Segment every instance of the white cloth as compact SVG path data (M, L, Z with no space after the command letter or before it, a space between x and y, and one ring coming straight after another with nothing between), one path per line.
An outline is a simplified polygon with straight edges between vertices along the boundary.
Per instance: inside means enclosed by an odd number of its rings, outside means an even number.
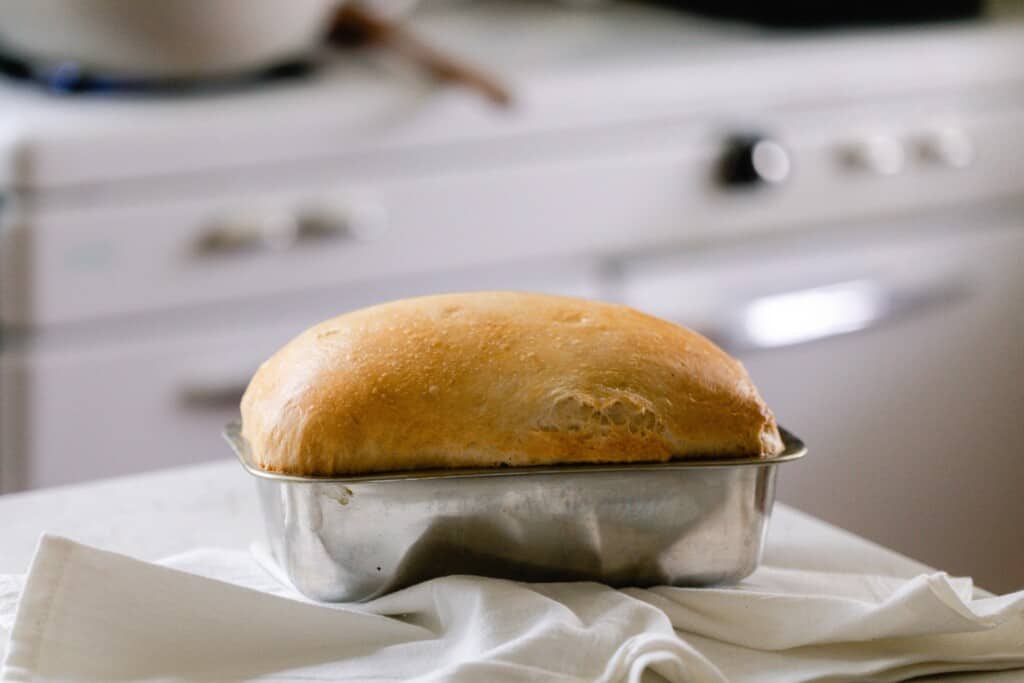
M197 551L152 564L49 536L43 538L22 589L18 578L0 579L0 635L9 630L3 681L393 681L603 681L772 682L872 680L891 681L934 672L1024 667L1024 593L972 600L972 582L935 573L908 580L876 576L797 571L763 567L738 587L710 589L663 588L615 590L593 583L531 584L463 576L436 579L362 605L319 605L303 599L268 573L251 554L212 550ZM15 595L20 590L16 616L10 619Z

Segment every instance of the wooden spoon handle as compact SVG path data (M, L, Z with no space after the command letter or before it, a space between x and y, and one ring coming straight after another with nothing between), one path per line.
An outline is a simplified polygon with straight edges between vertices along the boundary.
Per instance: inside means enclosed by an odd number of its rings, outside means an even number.
M440 50L424 41L399 22L381 16L367 9L358 2L345 2L339 8L335 16L331 33L332 39L336 41L350 41L354 38L373 44L387 47L411 60L439 80L462 85L477 91L497 106L508 107L512 102L511 94L496 78L475 66Z

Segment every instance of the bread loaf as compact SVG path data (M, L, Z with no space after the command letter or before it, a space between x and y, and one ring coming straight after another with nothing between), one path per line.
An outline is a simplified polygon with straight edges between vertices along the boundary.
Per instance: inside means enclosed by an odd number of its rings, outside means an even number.
M443 295L401 300L345 314L309 328L260 366L242 398L243 433L258 464L266 470L304 475L347 475L415 469L499 467L573 463L651 462L706 456L772 456L783 449L774 419L741 365L701 335L624 306L556 296L506 292Z

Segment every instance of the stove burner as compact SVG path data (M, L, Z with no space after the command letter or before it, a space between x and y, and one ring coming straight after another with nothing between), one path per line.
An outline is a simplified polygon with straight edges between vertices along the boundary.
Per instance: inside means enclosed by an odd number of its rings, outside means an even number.
M304 78L313 72L317 66L313 59L297 60L276 65L270 68L237 76L208 79L169 78L161 79L152 79L109 76L89 71L74 61L39 63L0 51L0 76L35 84L49 92L62 95L83 95L186 94L205 93L251 87L260 84Z

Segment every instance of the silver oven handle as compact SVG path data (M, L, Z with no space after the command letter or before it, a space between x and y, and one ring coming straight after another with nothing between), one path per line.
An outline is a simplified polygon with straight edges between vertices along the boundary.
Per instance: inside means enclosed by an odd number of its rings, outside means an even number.
M825 339L898 321L962 298L969 290L962 280L952 279L914 287L887 286L876 280L855 280L756 298L738 307L736 312L714 325L699 328L701 332L730 353L781 348ZM221 379L194 379L180 384L178 399L183 406L197 410L222 410L237 407L247 386L247 379L229 377Z
M937 281L924 285L898 287L874 280L860 279L756 298L739 306L735 312L719 322L700 331L730 353L781 348L816 341L873 328L910 317L961 298L967 294L968 289L963 280L956 279Z

